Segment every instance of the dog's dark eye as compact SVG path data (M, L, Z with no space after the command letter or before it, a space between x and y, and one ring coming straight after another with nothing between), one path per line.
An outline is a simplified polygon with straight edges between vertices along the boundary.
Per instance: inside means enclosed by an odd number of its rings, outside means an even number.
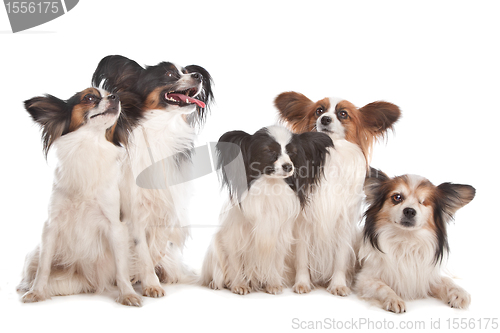
M344 120L348 118L348 112L345 110L340 110L337 115L340 120Z
M272 159L273 162L277 160L278 158L278 154L275 152L271 152L271 155L270 155Z
M173 70L168 70L165 74L165 76L169 78L170 79L172 79L178 77L178 74Z
M325 112L323 111L325 111L323 107L318 107L316 110L316 115L319 116Z
M393 194L395 195L391 196L392 202L396 205L402 202L403 200L403 196L400 194Z
M88 94L83 97L82 102L89 103L95 103L97 101L97 97L95 95L91 94Z

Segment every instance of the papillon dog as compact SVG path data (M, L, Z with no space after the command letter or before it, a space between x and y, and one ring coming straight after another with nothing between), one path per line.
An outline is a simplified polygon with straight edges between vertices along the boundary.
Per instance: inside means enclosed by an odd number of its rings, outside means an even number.
M355 245L359 232L356 224L361 221L363 197L363 186L371 153L371 149L376 139L384 136L400 116L400 110L396 105L385 102L373 102L359 109L349 102L338 98L327 98L314 102L302 94L294 92L284 92L275 99L275 105L278 109L280 118L296 133L315 131L328 134L335 145L330 147L324 169L325 180L314 189L309 203L298 217L294 233L297 240L294 250L294 261L295 275L293 289L295 293L307 293L316 285L325 286L333 295L346 296L351 293L350 287L356 261L355 256Z
M361 298L378 301L385 310L397 313L407 312L404 300L410 300L432 296L442 300L454 308L467 308L470 302L470 295L449 278L441 275L443 260L447 255L449 248L447 238L447 224L454 216L457 210L472 201L475 195L475 190L472 186L449 183L445 183L435 186L428 179L414 175L407 175L391 178L377 170L373 170L365 185L365 191L369 207L365 213L366 219L363 233L364 237L359 251L359 257L362 267L356 279L356 289Z
M160 283L173 283L181 280L186 281L192 278L191 273L182 262L180 254L189 233L187 217L187 200L191 192L187 183L193 170L191 151L196 134L195 127L205 119L209 105L213 98L211 76L204 68L194 65L181 67L169 62L162 62L157 65L144 68L134 61L122 56L115 55L103 58L94 73L92 81L95 86L101 85L106 90L119 93L126 92L139 96L140 101L141 118L130 134L128 146L128 159L124 164L125 180L122 185L124 191L129 196L122 196L122 216L129 226L134 252L135 264L132 268L134 279L141 281L144 296L157 297L165 296Z
M41 244L27 256L22 281L17 290L26 292L22 297L22 302L33 302L42 301L55 295L67 295L91 292L101 292L116 283L120 294L117 301L125 305L141 306L141 298L135 292L130 281L129 268L129 244L127 226L120 221L120 200L119 183L121 175L120 162L124 153L123 148L112 143L120 141L127 129L117 123L120 113L120 101L118 96L97 88L88 88L76 94L68 100L62 100L50 95L35 97L25 102L25 107L35 122L41 126L42 132L43 149L46 156L52 146L56 147L56 153L58 160L49 207L48 218L44 225Z
M222 185L229 190L230 199L227 205L222 209L220 230L216 233L204 261L202 272L202 284L214 289L229 288L233 293L244 295L253 290L263 290L271 294L280 293L285 285L286 266L285 261L294 240L292 233L294 222L303 207L307 205L309 192L321 179L322 169L328 150L333 144L331 139L323 133L313 133L293 134L283 126L269 126L261 129L252 135L242 131L226 132L219 140L216 147L218 158L218 168L221 172Z

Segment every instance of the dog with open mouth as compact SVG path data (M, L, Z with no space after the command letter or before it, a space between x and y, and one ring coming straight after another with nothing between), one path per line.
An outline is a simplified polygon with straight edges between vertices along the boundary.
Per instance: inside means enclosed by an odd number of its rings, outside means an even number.
M132 274L135 280L141 281L144 296L162 297L165 293L160 283L171 283L191 280L192 274L182 262L180 253L189 234L189 227L187 221L187 204L191 191L188 184L182 180L190 179L193 168L191 152L196 134L196 128L204 122L210 105L213 99L211 75L202 67L195 65L182 67L169 62L162 62L154 66L143 67L134 61L119 55L104 57L93 74L92 83L113 92L127 92L139 96L141 115L138 125L130 132L128 150L128 161L123 165L126 178L122 185L122 216L129 226L135 264L132 268Z

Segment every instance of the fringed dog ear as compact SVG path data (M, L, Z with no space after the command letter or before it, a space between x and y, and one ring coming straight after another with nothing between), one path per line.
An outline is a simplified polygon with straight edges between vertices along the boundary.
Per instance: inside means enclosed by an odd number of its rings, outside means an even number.
M138 124L142 117L141 106L141 100L139 96L134 93L126 91L118 93L120 99L121 109L120 115L116 123L111 128L107 130L106 135L107 140L118 146L123 145L121 146L127 147L128 143L128 139L132 131Z
M370 103L359 109L361 115L361 119L364 128L369 128L371 132L375 135L383 135L387 131L393 128L394 123L398 120L401 114L400 108L392 103L381 101Z
M131 90L144 68L134 61L119 55L111 55L102 59L99 63L92 77L92 85L95 87L101 87L107 91L114 93Z
M379 199L380 194L380 187L382 183L390 179L385 173L380 170L370 167L369 173L365 179L364 188L367 203L371 205L375 203L375 201Z
M439 201L441 204L441 209L450 219L455 215L456 211L466 205L474 199L475 195L475 188L469 185L455 184L449 182L441 184L437 187L437 194Z
M284 92L276 97L274 103L279 112L280 119L289 124L294 133L302 133L312 131L314 123L311 123L309 115L310 109L314 102L312 101L304 95L296 92Z
M196 98L204 102L206 106L205 110L201 109L203 111L209 110L210 107L214 100L213 90L212 88L213 84L213 80L211 76L207 70L200 66L196 65L191 65L184 67L189 73L198 73L203 76L202 87L203 90L200 93ZM199 112L200 112L200 108L198 106Z
M71 119L71 112L66 102L51 95L47 95L43 97L35 97L25 101L24 104L25 108L30 114L34 121L41 126L42 132L43 151L46 158L51 146L55 140L68 132Z
M324 166L329 148L334 146L332 139L327 134L316 132L307 132L293 135L289 145L286 148L291 160L295 167L295 171L293 175L285 180L298 195L302 208L307 204L312 187L318 184L322 176L324 176Z
M247 142L251 135L243 131L230 131L221 136L216 146L217 160L217 170L219 170L223 188L227 187L230 197L240 203L244 195L248 190L248 174L249 170L246 170L246 165L245 161L247 152Z
M384 184L390 179L386 174L379 170L372 168L371 167L364 184L364 189L366 196L366 200L369 205L369 207L365 213L365 223L363 233L365 242L369 241L373 248L383 252L380 247L378 241L379 233L378 235L376 224L378 218L378 214L382 208L385 200L386 191Z

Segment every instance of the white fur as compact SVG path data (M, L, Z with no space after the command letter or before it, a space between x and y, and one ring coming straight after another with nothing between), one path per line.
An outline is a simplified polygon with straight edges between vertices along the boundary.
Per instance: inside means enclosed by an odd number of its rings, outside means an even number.
M470 295L463 289L455 284L450 278L441 276L441 269L445 264L440 261L435 263L435 253L437 246L437 238L432 228L424 227L431 224L432 215L430 207L423 206L424 198L417 198L415 190L421 181L426 179L419 176L408 175L408 186L394 189L405 197L404 204L394 205L387 202L383 205L389 207L388 221L379 226L377 230L380 251L374 248L369 241L365 240L360 244L359 259L362 264L362 268L356 279L356 287L358 295L362 298L377 301L385 310L397 313L406 312L406 305L404 301L424 298L430 295L441 299L456 308L466 308L470 302ZM404 227L399 223L404 207L410 207L417 210L415 227Z
M285 147L291 138L291 133L287 130L280 126L272 126L268 128L270 134L282 146L282 154L275 163L275 173L271 175L263 175L253 183L241 204L229 201L223 209L220 217L221 228L215 236L205 258L202 271L202 283L214 289L230 288L232 292L243 295L247 294L252 290L259 290L263 289L270 294L280 293L286 284L286 269L285 260L290 253L293 242L293 225L300 211L300 203L296 194L283 179L292 175L294 170L286 172L280 167L285 163L291 163L290 157L286 154Z
M342 99L330 98L331 108L321 116L329 116L332 120L329 126L322 125L320 116L316 124L318 131L324 131L329 134L333 141L335 147L329 149L329 153L324 168L325 178L312 194L309 205L305 207L296 224L294 235L298 239L294 252L295 280L293 290L298 293L307 293L316 285L325 286L333 295L346 296L351 293L349 286L355 263L355 244L359 233L357 225L361 219L361 208L364 196L363 187L366 170L366 160L360 147L345 140L345 130L334 113L336 104Z
M294 291L298 293L309 292L314 285L326 286L331 293L345 297L350 293L348 275L353 271L355 263L355 251L354 247L358 233L357 223L361 220L361 207L363 200L363 186L366 169L365 159L359 147L345 140L333 138L334 148L330 148L324 169L325 177L312 193L309 205L305 207L296 224L294 234L298 241L294 252L295 268L296 273L295 278Z
M221 229L217 232L205 258L203 266L202 283L214 289L230 288L233 293L246 294L252 290L264 289L269 293L275 294L280 292L285 284L285 257L290 252L293 239L292 232L293 224L300 210L300 204L296 195L282 179L262 176L252 186L240 206L236 203L228 203L229 208L224 206L221 216Z
M406 306L404 300L410 300L424 298L430 295L441 299L456 308L466 308L470 302L470 295L464 290L447 277L441 276L441 263L434 265L434 259L436 243L436 238L430 230L426 229L411 230L405 231L394 225L388 225L379 229L378 243L383 253L373 248L369 242L363 242L359 252L360 259L363 263L363 267L357 278L356 287L358 295L362 298L378 301L385 310L397 313L406 312Z
M80 128L57 139L54 144L57 150L58 164L55 173L52 194L50 201L48 219L44 225L41 244L27 256L23 279L18 289L26 292L22 297L23 302L32 302L41 301L55 295L66 295L89 292L99 292L111 287L113 283L117 284L120 294L117 301L123 304L141 306L141 299L133 289L129 279L128 262L128 235L126 225L120 221L120 202L119 183L121 176L120 160L124 150L105 140L105 130L115 122L117 115L105 115L93 118Z
M132 247L135 258L132 273L134 280L141 280L144 296L159 297L165 295L154 269L160 267L167 274L166 281L172 283L188 277L189 273L181 262L180 253L189 234L186 215L186 207L190 192L189 187L183 180L189 180L193 167L189 158L185 159L178 165L172 156L183 153L192 148L196 132L185 120L185 114L195 111L195 105L184 107L170 106L165 110L148 110L141 124L132 133L129 140L128 159L125 166L127 176L123 186L123 192L131 194L122 201L122 209L130 230ZM155 162L158 167L146 180L150 188L143 188L136 184L137 177Z

